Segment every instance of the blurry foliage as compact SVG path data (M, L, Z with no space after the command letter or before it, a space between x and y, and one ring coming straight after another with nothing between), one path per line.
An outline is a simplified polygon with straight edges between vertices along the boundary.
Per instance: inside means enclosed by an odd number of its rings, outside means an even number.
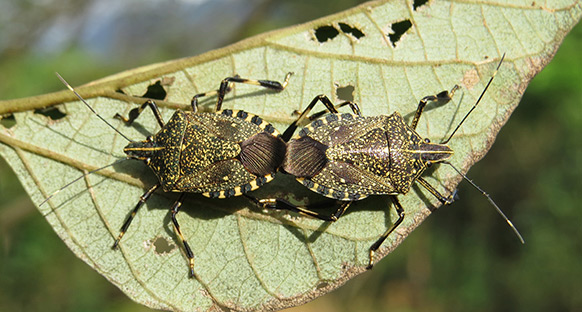
M435 212L394 252L371 271L356 278L331 294L289 311L501 311L582 311L582 298L578 293L582 286L582 226L580 215L582 163L582 144L579 138L582 127L582 60L579 55L582 48L582 26L577 26L567 37L553 61L531 83L516 111L498 136L495 144L484 160L472 167L469 176L493 197L524 235L527 243L522 247L507 226L483 197L464 182L459 187L460 200ZM0 311L150 311L134 303L71 253L37 212L7 164L0 158ZM0 93L4 99L35 95L63 89L53 73L56 69L75 85L134 67L179 57L162 46L152 48L157 50L125 66L124 60L112 56L113 62L92 58L88 52L73 46L60 53L47 56L22 49L2 52L0 60ZM332 8L327 1L279 1L263 1L230 42L264 31L306 21L351 7L359 1L347 0L335 1Z

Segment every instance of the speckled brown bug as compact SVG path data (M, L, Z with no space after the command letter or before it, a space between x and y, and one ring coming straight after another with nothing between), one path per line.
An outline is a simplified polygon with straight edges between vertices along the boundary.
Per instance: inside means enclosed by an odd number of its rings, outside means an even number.
M399 202L397 195L408 193L413 183L416 182L425 188L443 204L452 204L455 195L444 196L420 175L433 163L445 163L451 166L466 180L484 194L508 223L523 243L521 235L490 197L451 164L447 161L454 152L447 144L462 124L479 103L501 65L503 58L475 104L447 139L441 143L434 143L415 132L418 122L427 103L436 101L444 104L450 101L455 92L459 87L455 85L451 90L422 98L419 103L412 122L408 125L397 111L390 115L370 116L362 116L356 104L350 103L353 113L339 114L336 108L324 94L314 99L300 116L284 133L283 137L288 138L294 133L301 120L306 117L317 102L322 102L331 113L317 119L301 130L298 135L288 142L286 155L282 170L296 177L297 181L313 191L322 195L342 202L336 212L330 216L321 214L308 207L299 207L283 199L254 199L255 203L264 208L285 209L327 221L336 221L341 217L352 202L360 200L372 195L390 195L396 210L398 218L369 249L369 269L374 265L374 254L388 236L398 227L405 217L405 210Z
M266 80L253 80L237 77L230 77L223 80L218 90L195 95L191 101L192 112L177 110L167 122L163 121L160 111L154 101L150 100L130 111L128 119L118 114L114 116L130 126L145 108L149 107L161 128L159 132L143 141L133 141L114 128L91 108L79 94L63 79L59 77L67 87L101 119L130 142L124 149L128 159L142 160L152 169L160 181L144 193L121 227L120 233L112 246L115 250L138 211L160 186L163 191L181 193L170 210L175 231L182 241L184 250L189 262L189 276L194 277L194 255L180 228L176 216L187 193L198 193L211 198L224 198L241 195L254 190L272 180L275 173L280 167L285 155L286 145L280 134L272 125L256 115L239 110L221 109L222 102L232 83L251 84L281 92L286 86L292 73L288 73L283 83ZM214 113L198 112L198 98L216 94L218 98ZM46 200L55 195L57 191Z

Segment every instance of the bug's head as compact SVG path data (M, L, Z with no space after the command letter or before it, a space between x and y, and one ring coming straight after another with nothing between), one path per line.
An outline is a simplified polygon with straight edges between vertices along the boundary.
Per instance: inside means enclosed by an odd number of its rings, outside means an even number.
M442 162L447 160L453 155L453 150L449 146L445 144L435 143L430 142L430 140L426 139L421 143L419 147L420 159L424 164L429 165L436 163Z
M156 152L160 150L160 147L156 146L156 144L151 136L146 138L146 140L142 141L133 141L128 144L124 149L124 151L130 159L134 159L146 161L146 162L153 157Z

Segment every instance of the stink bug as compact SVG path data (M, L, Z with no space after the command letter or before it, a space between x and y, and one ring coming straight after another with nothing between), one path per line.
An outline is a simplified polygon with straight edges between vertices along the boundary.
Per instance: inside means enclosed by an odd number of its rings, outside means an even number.
M457 84L450 90L422 98L419 103L412 122L408 125L397 111L390 115L362 116L357 105L350 103L353 113L339 114L336 108L325 95L320 95L313 100L299 117L283 134L285 138L290 137L300 122L311 110L317 102L321 101L331 113L313 121L299 132L287 145L287 151L282 170L296 177L298 181L311 190L324 196L343 202L332 216L323 215L307 207L299 207L281 199L264 199L255 201L260 207L289 210L327 221L335 221L343 215L351 202L363 199L371 195L390 195L399 218L380 237L369 249L369 258L368 269L373 266L375 253L390 233L396 229L405 217L405 212L396 195L407 194L415 181L425 188L443 204L451 204L454 199L454 193L445 197L422 177L423 172L433 163L445 163L451 166L466 180L483 193L505 219L522 242L522 238L518 231L488 195L447 161L454 152L447 144L462 124L479 103L502 63L503 57L475 104L447 139L440 143L433 143L416 132L418 122L427 103L436 101L444 104L450 101L458 88Z
M61 81L86 105L100 118L130 142L124 149L128 159L142 160L156 175L159 181L144 193L123 224L119 234L112 247L116 249L138 211L160 186L163 191L182 193L170 209L172 223L177 234L180 238L189 263L189 276L194 277L194 254L183 235L176 217L187 193L198 193L211 198L224 198L241 195L255 189L272 180L275 173L280 167L285 155L286 145L278 131L270 124L258 116L239 110L221 109L222 102L232 83L243 83L256 85L281 92L287 85L291 73L288 73L283 83L266 80L251 80L238 77L230 77L223 80L218 90L195 95L191 101L192 112L177 110L168 121L164 122L156 104L151 99L131 110L128 119L118 114L114 116L129 125L149 106L160 127L160 131L142 141L134 141L129 139L97 114L81 96L60 76ZM198 97L217 95L218 99L213 113L198 112ZM50 200L58 191L44 201Z

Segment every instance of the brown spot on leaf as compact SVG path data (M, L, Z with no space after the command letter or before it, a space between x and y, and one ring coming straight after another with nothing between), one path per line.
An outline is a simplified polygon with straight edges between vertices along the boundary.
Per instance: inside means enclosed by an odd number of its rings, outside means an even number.
M480 78L476 69L472 68L471 70L467 71L463 77L462 82L463 87L467 89L467 90L471 90L480 80Z

